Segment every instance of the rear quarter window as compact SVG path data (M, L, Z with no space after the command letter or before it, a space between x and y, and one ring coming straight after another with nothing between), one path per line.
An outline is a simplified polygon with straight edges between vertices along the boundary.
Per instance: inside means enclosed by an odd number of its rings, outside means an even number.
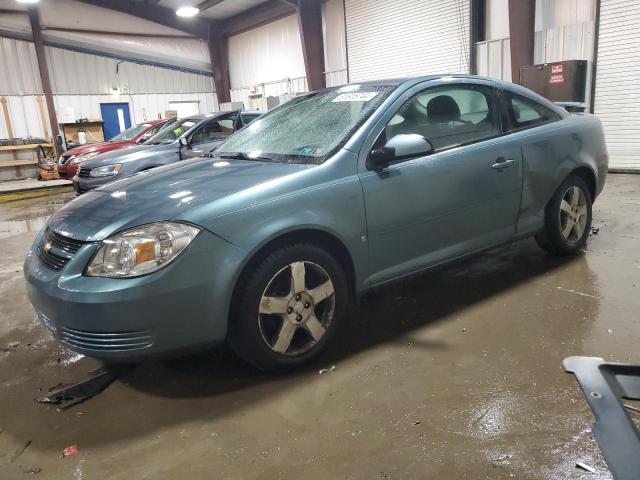
M526 97L509 92L505 92L505 97L507 105L508 114L510 118L511 131L529 128L556 121L560 119L560 115L539 103Z

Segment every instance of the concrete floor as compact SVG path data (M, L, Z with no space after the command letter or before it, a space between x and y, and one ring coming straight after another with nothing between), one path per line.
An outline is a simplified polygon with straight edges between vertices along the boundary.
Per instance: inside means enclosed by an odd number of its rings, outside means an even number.
M68 194L0 205L0 236L4 250L0 262L0 348L19 340L17 350L0 352L0 479L35 477L51 479L169 479L182 478L271 479L275 478L368 479L436 478L441 479L611 479L589 429L593 419L573 376L562 372L561 359L571 355L601 356L614 361L640 362L638 347L640 295L640 176L611 175L593 216L600 234L591 236L586 254L566 260L547 257L530 240L371 294L327 354L309 368L282 377L257 374L225 350L137 367L95 398L64 412L32 401L43 389L78 378L98 364L59 347L36 321L25 294L20 262L44 218L72 196ZM80 455L63 459L60 452L69 444L79 444ZM595 475L574 468L577 460L597 468ZM11 464L11 456L30 439L32 444ZM334 365L336 370L321 376L317 370Z

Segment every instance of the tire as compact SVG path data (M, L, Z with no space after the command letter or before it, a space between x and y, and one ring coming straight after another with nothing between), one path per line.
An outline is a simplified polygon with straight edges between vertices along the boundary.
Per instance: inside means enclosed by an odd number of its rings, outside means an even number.
M242 276L238 284L230 315L228 343L239 356L264 372L280 372L287 371L305 364L322 352L329 343L348 314L351 298L347 278L341 265L328 251L314 244L298 243L276 248L260 259L247 274Z
M554 193L545 210L545 221L544 229L534 237L540 247L552 255L560 256L575 255L585 246L590 232L592 217L592 199L590 190L584 179L577 175L572 174L566 178Z

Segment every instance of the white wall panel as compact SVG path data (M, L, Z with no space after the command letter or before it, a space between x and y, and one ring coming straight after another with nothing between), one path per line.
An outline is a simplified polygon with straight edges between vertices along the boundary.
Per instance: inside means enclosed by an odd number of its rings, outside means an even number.
M59 116L69 113L74 118L101 119L100 103L124 102L129 104L132 123L138 123L152 119L164 117L165 111L169 109L169 103L177 101L188 101L199 102L200 108L200 113L208 113L218 110L218 104L214 94L210 93L152 93L148 94L136 94L115 96L107 95L54 95L54 102Z
M211 76L204 75L156 66L124 61L108 57L77 52L65 49L50 47L46 47L46 53L50 71L52 89L55 94L109 94L113 85L119 87L121 92L134 94L145 93L180 93L213 92L213 82Z
M214 91L212 76L120 60L113 58L46 46L45 48L53 94L110 94L112 86L120 87L122 92L135 94L144 93L202 93ZM33 43L25 41L0 37L0 95L42 94L39 71Z
M535 64L553 62L565 60L593 60L593 51L595 35L595 22L596 4L595 0L536 0L535 36L534 41L534 60Z
M470 0L345 0L347 43L350 81L440 73L467 73L469 69L469 16Z
M308 87L306 77L299 77L297 78L289 78L271 82L267 82L244 88L231 89L231 101L236 102L242 102L246 109L253 109L250 94L255 93L260 93L263 97L274 96L278 96L286 94L294 94L308 91Z
M507 81L511 81L511 68L510 45L510 38L502 39L476 43L476 67L478 75L487 76Z
M640 84L638 80L640 73L640 64L637 59L640 48L640 2L624 0L601 0L600 27L598 50L594 112L603 122L610 159L609 167L613 169L627 169L640 171L640 134Z
M510 37L508 0L486 0L486 13L485 40L489 41L502 39Z
M20 95L37 94L42 93L42 89L34 44L30 42L21 41L4 37L0 37L0 95Z
M331 86L340 85L348 82L347 67L346 44L346 32L344 12L344 4L343 0L327 0L323 5L322 15L323 15L324 56L325 66L325 81L327 86Z
M297 18L295 14L237 35L231 36L228 41L228 50L231 87L233 89L241 89L265 82L279 81L285 78L296 78L306 76Z

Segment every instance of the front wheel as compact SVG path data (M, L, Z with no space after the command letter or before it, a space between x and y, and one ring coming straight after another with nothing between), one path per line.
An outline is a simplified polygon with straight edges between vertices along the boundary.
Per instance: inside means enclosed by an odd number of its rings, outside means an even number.
M338 261L327 251L313 244L296 244L279 248L266 255L241 282L240 290L234 298L229 328L229 344L239 356L263 371L284 371L300 366L319 354L330 341L339 325L344 320L350 300L348 284L344 271Z
M570 255L575 254L583 248L589 235L592 219L592 200L590 191L586 183L580 176L570 175L556 191L545 210L545 227L535 238L539 246L552 255Z

